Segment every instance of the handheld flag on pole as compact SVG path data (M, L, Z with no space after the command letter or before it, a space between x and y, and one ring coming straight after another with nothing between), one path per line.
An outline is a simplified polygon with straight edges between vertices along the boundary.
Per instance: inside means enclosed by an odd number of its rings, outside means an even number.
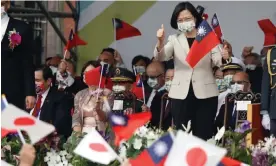
M143 100L143 101L145 105L145 93L143 81L139 72L138 74L134 65L133 67L134 73L136 76L136 82L133 83L133 86L132 91L135 95L137 98L138 99Z
M217 14L215 13L213 17L212 18L211 25L214 31L218 37L219 39L223 41L222 37L223 37L222 31L219 21Z
M207 21L203 20L200 25L199 25L197 34L194 42L186 58L186 60L192 68L195 67L198 62L206 55L215 47L220 44L220 40L218 38L215 33L210 26Z
M151 112L143 112L141 113L137 113L128 115L124 115L111 113L110 115L110 119L112 126L112 128L115 134L115 146L119 146L119 145L122 140L126 140L130 139L133 134L136 130L138 128L142 126L148 122L151 118Z
M17 133L17 130L9 130L5 128L1 127L1 138L2 138L8 135L9 134ZM5 109L8 105L7 99L6 98L4 94L2 94L1 99L1 112L5 110Z
M65 48L64 59L65 57L65 56L68 50L69 50L74 47L81 45L87 45L87 43L81 39L78 35L73 32L73 29L71 29L68 39L68 40L67 44Z
M141 32L135 27L134 27L131 25L117 18L114 18L112 19L115 33L115 38L116 40L120 40L126 38L128 38L136 36L141 36Z

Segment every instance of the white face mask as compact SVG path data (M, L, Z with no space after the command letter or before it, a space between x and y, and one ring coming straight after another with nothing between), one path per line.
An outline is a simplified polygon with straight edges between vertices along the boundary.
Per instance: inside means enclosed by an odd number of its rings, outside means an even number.
M192 19L191 21L183 22L181 22L177 23L178 27L178 29L182 32L191 32L195 27L195 23Z
M172 81L170 80L168 81L166 81L165 84L165 89L169 92L171 87Z
M53 66L48 67L51 69L53 74L55 74L58 70L58 68Z
M156 89L158 86L158 82L157 78L149 78L147 82L150 87L154 89Z
M144 66L135 66L135 68L136 72L140 74L145 73L145 71L146 71Z
M235 93L239 91L243 91L244 87L244 85L235 83L233 86L232 84L230 88L231 92L231 93Z
M226 75L228 76L224 76L224 81L225 83L224 84L228 86L226 87L229 87L231 80L232 82L233 75Z
M1 18L5 15L6 15L5 9L4 6L1 6Z
M120 92L125 91L126 90L125 86L119 85L114 85L112 88L113 91L117 93Z
M256 69L256 65L254 64L250 64L246 65L246 68L249 70L255 70Z
M103 66L106 64L107 64L109 68L109 64L105 62L101 61L100 63L102 67Z

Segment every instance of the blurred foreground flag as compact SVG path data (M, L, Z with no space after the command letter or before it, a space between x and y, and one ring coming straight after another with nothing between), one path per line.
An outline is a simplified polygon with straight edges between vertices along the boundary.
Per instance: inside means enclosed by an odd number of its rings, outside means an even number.
M99 133L96 129L93 129L90 133L86 135L76 148L74 151L74 153L91 161L94 162L107 165L111 162L115 160L119 156L116 153L105 140Z
M165 166L214 166L218 164L224 156L226 153L226 149L221 148L206 142L206 141L184 132L185 131L178 131L178 132L171 150L165 163Z
M226 157L224 157L217 166L249 166L249 165L242 163L239 161Z
M136 130L138 128L146 124L151 118L151 112L144 112L140 113L136 113L128 115L124 115L111 113L110 115L110 119L112 126L112 128L115 134L115 143L114 141L115 146L119 146L121 141L125 140L126 141L131 138L131 137Z
M112 20L114 28L117 31L113 32L116 33L116 40L125 39L123 38L128 38L136 36L141 36L141 32L136 28L129 24L117 18L113 18Z
M163 166L168 154L170 151L173 144L173 133L170 132L168 133L157 140L148 148L144 150L141 154L134 159L130 159L131 166L141 166L146 164L148 166Z
M27 132L32 144L34 144L55 130L54 126L39 120L22 110L21 110L13 105L10 104L9 103L1 114L1 122L2 128L6 129L7 130L22 130L26 132Z

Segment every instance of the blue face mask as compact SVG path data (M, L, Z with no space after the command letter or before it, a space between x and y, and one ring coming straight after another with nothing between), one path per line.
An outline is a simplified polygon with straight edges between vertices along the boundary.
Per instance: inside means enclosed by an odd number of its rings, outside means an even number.
M219 92L223 92L223 91L227 90L228 86L225 80L224 82L224 79L216 79L216 83L218 87Z

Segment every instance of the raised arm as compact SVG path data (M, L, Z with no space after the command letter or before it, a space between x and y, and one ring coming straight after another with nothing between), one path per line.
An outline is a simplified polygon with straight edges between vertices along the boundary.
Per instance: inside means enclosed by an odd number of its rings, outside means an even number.
M213 65L216 66L220 67L222 65L226 64L231 63L232 59L230 53L229 55L229 51L226 45L225 44L223 48L221 48L221 45L220 45L216 46L216 47L212 49L211 53L211 57Z
M154 58L159 61L168 61L173 55L173 43L171 35L170 37L169 35L167 44L164 45L165 33L165 32L164 28L163 23L161 27L157 32L157 36L158 40L156 46L154 50Z

